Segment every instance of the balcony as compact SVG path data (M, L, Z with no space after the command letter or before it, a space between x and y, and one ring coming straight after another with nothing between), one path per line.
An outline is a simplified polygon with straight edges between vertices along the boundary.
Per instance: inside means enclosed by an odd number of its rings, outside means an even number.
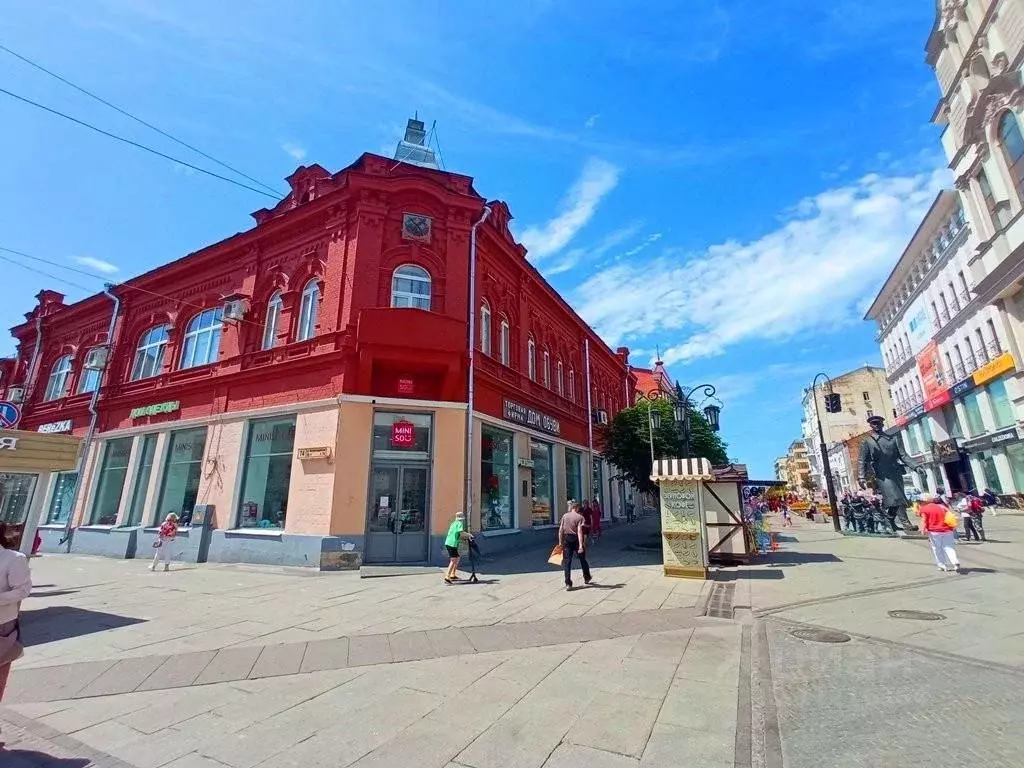
M991 359L996 358L1004 352L997 338L987 342L986 349Z
M938 324L940 328L950 321L950 315L948 309L944 309L940 310L938 314Z
M970 302L970 297L968 292L963 291L958 294L959 300L962 306L966 307Z
M954 382L960 381L965 378L969 374L965 368L963 362L954 364L953 369L953 378Z
M973 353L968 353L965 359L966 371L973 373L979 367L976 359Z

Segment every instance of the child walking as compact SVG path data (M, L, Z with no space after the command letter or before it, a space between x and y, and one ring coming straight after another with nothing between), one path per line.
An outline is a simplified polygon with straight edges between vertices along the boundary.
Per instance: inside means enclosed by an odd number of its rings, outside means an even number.
M168 514L160 527L157 541L153 543L156 550L150 570L155 571L159 561L163 561L163 570L168 572L172 555L173 543L177 534L178 515L172 512Z

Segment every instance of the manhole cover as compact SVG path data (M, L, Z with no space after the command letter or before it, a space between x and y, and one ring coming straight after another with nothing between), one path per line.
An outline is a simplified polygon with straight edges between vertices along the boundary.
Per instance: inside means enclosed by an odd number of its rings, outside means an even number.
M791 635L798 638L814 642L827 643L843 643L851 641L851 637L844 633L829 630L813 629L796 629L791 631Z
M946 619L945 615L939 613L910 610L892 610L887 613L891 618L924 621L936 621Z

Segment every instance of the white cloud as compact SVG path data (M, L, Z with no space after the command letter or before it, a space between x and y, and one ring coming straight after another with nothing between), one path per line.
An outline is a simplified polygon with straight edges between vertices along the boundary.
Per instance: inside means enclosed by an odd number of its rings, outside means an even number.
M584 123L584 127L588 129L592 129L596 126L597 122L601 116L600 113L595 113L590 116Z
M298 162L304 160L307 155L307 150L304 148L292 142L285 142L281 144L281 148L285 153L289 155Z
M719 354L732 345L747 341L775 340L830 329L859 319L865 298L874 295L937 194L949 181L947 171L938 170L904 176L868 175L848 185L824 191L791 207L791 215L775 230L750 243L727 241L693 254L668 247L653 258L619 263L594 275L580 286L575 303L581 314L613 346L624 337L675 334L678 340L662 355L666 364Z
M595 246L588 248L574 248L553 264L544 268L543 271L546 276L551 276L568 271L584 261L595 262L612 249L633 237L638 233L643 225L643 221L636 221L609 233Z
M527 247L532 260L536 261L561 251L591 219L602 199L616 187L620 173L619 168L603 160L595 158L586 163L581 174L560 204L561 213L542 226L532 226L525 229L520 238L523 245Z
M108 275L113 274L119 271L119 266L104 260L89 256L77 256L72 259L78 264Z
M658 241L663 237L663 233L658 232L650 235L641 243L624 253L623 257L628 258L634 256Z

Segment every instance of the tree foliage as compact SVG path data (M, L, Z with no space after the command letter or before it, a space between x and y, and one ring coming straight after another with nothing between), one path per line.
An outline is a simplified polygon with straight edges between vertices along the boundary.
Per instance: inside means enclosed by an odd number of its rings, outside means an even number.
M652 471L650 441L649 412L652 408L661 415L659 429L653 430L654 452L655 458L681 457L685 454L682 427L674 424L673 405L666 400L642 401L637 405L620 411L602 431L605 458L615 464L629 481L642 491L654 491L656 486L649 479ZM728 463L727 446L710 427L701 412L690 410L691 457L708 458L714 466Z

